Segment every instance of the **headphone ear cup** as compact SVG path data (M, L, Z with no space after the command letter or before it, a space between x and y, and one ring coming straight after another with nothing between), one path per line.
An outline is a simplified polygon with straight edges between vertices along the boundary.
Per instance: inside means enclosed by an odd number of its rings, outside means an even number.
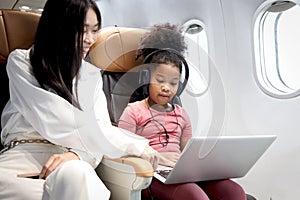
M150 71L147 69L140 71L139 74L139 85L141 86L146 85L150 83Z
M139 84L141 88L142 86L143 95L145 99L149 94L149 90L148 87L149 89L150 77L150 71L149 69L145 69L145 70L140 71L139 76Z
M183 88L183 84L180 80L178 83L178 88L176 94L178 96L180 96L182 92Z

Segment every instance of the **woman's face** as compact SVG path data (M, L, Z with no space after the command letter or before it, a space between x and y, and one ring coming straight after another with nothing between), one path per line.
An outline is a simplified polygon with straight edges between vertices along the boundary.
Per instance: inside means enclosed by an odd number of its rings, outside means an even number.
M175 66L172 64L161 64L151 71L151 75L149 89L149 98L155 103L163 106L167 106L174 96L176 94L180 77L180 73L179 68Z
M99 22L97 18L96 14L94 10L90 8L87 13L84 25L83 44L83 51L82 49L83 54L83 58L85 58L90 48L95 42L96 41L98 36L98 32L100 28L99 26Z

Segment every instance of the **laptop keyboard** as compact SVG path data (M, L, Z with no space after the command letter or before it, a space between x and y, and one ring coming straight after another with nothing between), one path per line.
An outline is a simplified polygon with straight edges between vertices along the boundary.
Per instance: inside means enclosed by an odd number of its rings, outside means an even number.
M167 178L169 174L172 170L157 170L157 173L162 176L162 177Z

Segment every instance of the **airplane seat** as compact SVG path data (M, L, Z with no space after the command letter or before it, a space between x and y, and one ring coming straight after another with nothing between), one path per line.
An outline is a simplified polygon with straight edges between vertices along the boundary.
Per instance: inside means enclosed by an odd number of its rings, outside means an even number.
M143 29L119 27L105 27L100 30L98 39L95 44L91 47L89 54L89 61L101 70L103 81L103 90L107 99L107 106L112 124L113 125L117 126L118 120L127 104L134 101L143 99L143 88L139 83L139 71L142 60L135 60L135 54L142 35L147 31ZM151 177L135 177L142 182L138 182L134 188L130 179L126 178L116 183L112 183L107 179L112 177L111 172L111 168L102 168L108 165L108 160L104 160L100 166L96 170L99 175L109 189L113 188L123 192L116 193L112 193L111 199L141 199L141 190L149 186L153 175L153 167L152 170ZM136 158L140 161L148 164L148 162L140 158Z
M24 12L16 10L2 9L4 10L0 10L0 71L0 82L1 90L0 109L0 113L2 113L3 109L7 102L9 98L8 79L6 71L6 64L8 56L10 52L17 48L22 49L27 49L33 44L36 30L40 15L38 14L28 12ZM0 149L4 148L0 143Z
M40 15L33 13L25 12L17 10L12 10L0 9L0 76L1 90L2 92L0 104L1 113L9 98L8 85L8 79L6 71L6 64L9 53L17 48L28 49L33 43ZM153 175L153 169L150 163L140 158L134 157L128 157L111 160L103 159L98 168L101 172L101 174L112 194L112 199L139 199L141 188L147 187L151 182ZM113 186L118 184L118 187Z
M140 100L144 98L142 88L139 83L139 67L142 63L141 59L136 60L135 56L137 48L142 36L147 31L144 29L117 27L107 27L100 30L99 38L98 39L91 49L89 55L91 63L101 69L103 81L103 90L106 96L108 102L107 106L112 124L116 126L123 111L129 102Z

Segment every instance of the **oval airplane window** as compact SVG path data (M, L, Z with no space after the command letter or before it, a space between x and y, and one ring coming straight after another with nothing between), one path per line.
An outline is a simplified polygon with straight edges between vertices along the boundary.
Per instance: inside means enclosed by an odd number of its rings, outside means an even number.
M185 57L189 65L190 73L189 83L185 91L194 96L200 96L207 91L209 82L209 68L208 49L208 45L207 36L205 31L204 26L201 21L193 19L195 20L190 20L184 24L183 23L182 29L185 40L187 45L187 49Z
M188 112L193 126L193 135L198 136L217 136L222 135L224 119L225 117L225 93L222 81L214 62L209 58L208 40L205 26L200 20L192 19L183 24L181 29L187 45L187 50L185 56L189 66L190 75L186 89L184 91L182 100L185 108Z
M300 94L300 62L299 58L300 46L300 41L299 37L300 33L300 28L298 24L300 20L300 7L295 2L289 1L282 1L280 2L274 2L265 4L258 10L254 28L254 46L256 66L255 67L257 81L259 85L266 94L278 98L289 98L297 96Z
M181 98L185 109L188 111L192 123L193 131L193 136L205 136L210 137L212 136L217 139L212 143L205 143L199 150L199 158L203 158L207 155L217 142L218 136L222 135L224 130L224 125L226 102L224 86L220 75L217 68L212 60L209 56L208 45L208 40L206 32L207 29L201 21L194 19L183 24L182 29L185 40L187 45L187 49L185 57L189 65L190 77L186 89Z

